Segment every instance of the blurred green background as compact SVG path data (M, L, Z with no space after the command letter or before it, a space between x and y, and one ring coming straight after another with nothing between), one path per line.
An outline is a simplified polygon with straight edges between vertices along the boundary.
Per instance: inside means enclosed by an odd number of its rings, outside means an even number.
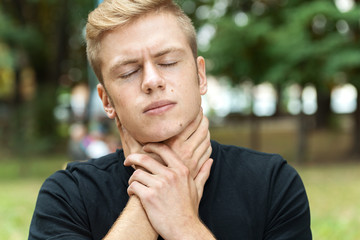
M223 143L239 145L263 151L280 153L298 170L306 186L311 207L313 239L360 239L360 124L360 0L198 0L180 0L179 4L192 19L198 31L199 54L206 57L209 86L208 94L203 98L203 108L211 123L211 137ZM27 239L28 228L39 188L46 177L70 161L81 160L103 154L121 146L113 124L104 115L94 92L96 80L87 63L85 51L84 30L87 15L96 5L98 1L84 0L0 0L0 217L0 239Z

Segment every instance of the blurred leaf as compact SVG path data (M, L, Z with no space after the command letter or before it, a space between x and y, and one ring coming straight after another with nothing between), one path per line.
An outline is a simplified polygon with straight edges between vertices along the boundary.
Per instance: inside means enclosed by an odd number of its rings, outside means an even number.
M1 68L5 68L12 69L14 66L14 59L13 54L12 54L10 49L4 44L3 45L0 41L0 70Z

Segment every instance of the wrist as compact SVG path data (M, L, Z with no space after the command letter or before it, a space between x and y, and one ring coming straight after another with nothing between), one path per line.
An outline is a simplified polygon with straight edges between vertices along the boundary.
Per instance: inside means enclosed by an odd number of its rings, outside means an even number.
M189 221L182 229L184 229L184 231L182 231L178 228L180 231L177 231L177 234L175 234L173 240L181 240L185 239L190 240L211 240L215 239L215 238L211 232L202 221L198 218L197 219L193 221Z

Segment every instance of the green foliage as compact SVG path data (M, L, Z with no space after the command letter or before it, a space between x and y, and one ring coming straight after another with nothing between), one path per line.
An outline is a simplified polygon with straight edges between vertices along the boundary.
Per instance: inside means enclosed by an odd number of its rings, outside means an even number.
M12 53L8 47L0 42L0 68L11 69L13 68L14 64L14 55L13 57Z
M233 82L240 82L244 79L251 79L255 84L266 80L276 84L292 83L296 82L302 85L311 83L319 87L332 85L334 74L341 71L346 72L360 68L360 62L358 50L360 8L359 4L353 9L346 13L341 13L332 1L319 0L317 1L302 1L287 3L271 4L271 2L265 2L265 12L259 15L248 9L246 13L249 19L247 26L237 26L234 20L233 13L237 11L244 11L244 9L229 9L224 18L213 20L217 30L216 34L211 43L210 49L203 54L213 62L213 68L209 70L213 75L228 76ZM339 24L349 25L349 33L339 33Z
M213 61L214 67L210 72L216 75L222 75L227 76L234 82L238 82L250 78L256 83L261 82L263 70L267 68L269 64L268 58L266 54L266 46L267 42L266 35L272 27L266 19L254 22L244 27L238 27L234 22L232 17L223 17L217 24L217 35L212 41L210 50L204 53L205 56Z
M54 118L53 111L56 105L56 89L62 84L69 88L77 81L86 81L87 63L84 42L82 34L88 12L95 6L95 1L81 0L76 1L64 0L60 1L26 0L22 1L2 1L0 8L0 44L4 44L7 51L0 52L0 67L4 66L11 70L14 76L13 82L14 90L6 102L10 104L9 109L11 123L7 124L12 128L8 131L10 136L6 141L6 145L16 149L20 145L24 146L23 152L52 150L60 138L57 134L57 123ZM30 68L35 71L36 90L35 99L23 99L21 95L21 73L24 68ZM71 69L77 69L82 73L74 80L70 75ZM22 151L16 151L19 155Z
M360 55L360 51L354 51L354 49L350 47L343 47L331 55L327 59L327 63L324 69L325 74L330 77L335 75L337 72L344 71L356 68L359 68Z
M269 71L269 78L273 81L280 79L287 80L292 73L297 76L295 80L303 85L307 83L312 83L318 86L332 79L331 77L338 71L344 70L341 65L334 66L335 61L342 62L345 66L347 61L346 57L339 59L339 52L342 51L344 46L348 41L347 37L342 35L337 31L335 26L337 22L345 16L338 11L333 3L326 1L316 1L308 3L304 3L302 7L298 7L295 14L289 9L284 11L286 22L282 27L277 29L271 36L272 47L273 54L277 60L275 63L275 74L273 69ZM317 24L324 25L316 27L316 20L321 22ZM352 50L356 50L353 45ZM336 61L331 60L335 57Z
M5 10L0 8L0 41L4 42L13 48L21 48L25 50L33 53L41 50L41 46L44 44L43 39L40 35L36 28L31 24L24 26L19 25L16 20L3 11Z

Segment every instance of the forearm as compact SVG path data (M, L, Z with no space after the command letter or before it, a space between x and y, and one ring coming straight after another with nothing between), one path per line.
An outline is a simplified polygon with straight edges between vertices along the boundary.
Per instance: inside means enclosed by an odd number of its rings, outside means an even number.
M125 208L103 240L114 240L112 239L120 240L124 239L129 240L133 239L140 240L150 240L157 239L158 235L155 231L150 223L146 214L138 197L134 196L131 196Z
M200 239L207 240L216 240L216 239L210 230L203 224L201 224L201 226L197 229L197 233L196 235L192 234L192 238L188 238L186 239L202 240Z
M200 219L198 219L194 221L189 220L189 222L183 224L179 224L178 229L174 230L172 235L171 240L180 240L184 239L191 240L214 240L216 239L210 230L204 225ZM169 240L171 239L166 239Z

